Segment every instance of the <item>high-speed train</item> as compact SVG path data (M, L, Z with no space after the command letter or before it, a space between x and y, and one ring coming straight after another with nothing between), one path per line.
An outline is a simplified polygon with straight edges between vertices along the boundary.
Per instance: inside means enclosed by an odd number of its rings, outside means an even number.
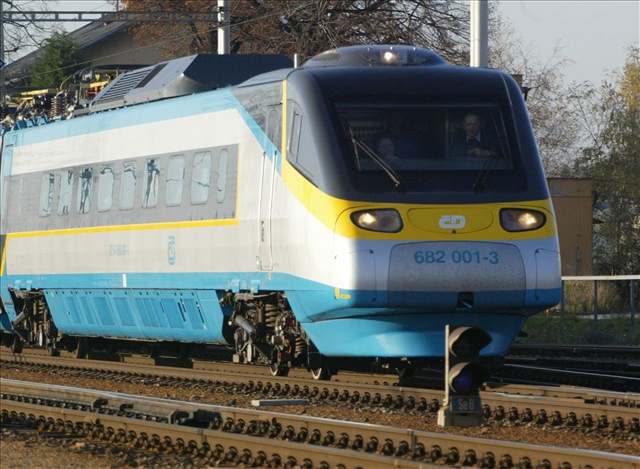
M411 46L349 46L327 51L292 69L281 56L190 56L118 76L81 115L43 125L14 129L4 134L2 147L0 328L16 350L25 343L86 353L97 337L158 343L225 344L233 349L235 361L267 363L274 374L283 374L292 366L306 367L321 378L345 359L374 359L382 363L412 363L444 356L444 325L478 326L491 334L492 342L482 351L485 356L503 356L529 316L560 302L559 248L553 209L521 90L511 76L496 70L451 66L433 52Z

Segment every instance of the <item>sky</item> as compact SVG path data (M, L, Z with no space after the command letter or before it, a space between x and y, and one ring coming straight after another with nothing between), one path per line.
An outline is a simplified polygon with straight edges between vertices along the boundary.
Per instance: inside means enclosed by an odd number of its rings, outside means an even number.
M614 70L619 70L624 64L628 48L632 45L640 46L640 0L497 0L499 9L502 15L511 22L519 38L531 46L540 62L544 62L552 56L555 47L560 47L560 55L569 61L563 70L568 81L590 81L597 85ZM49 10L113 10L113 3L103 0L47 0ZM27 7L37 8L40 0L18 0ZM62 23L67 31L79 27L83 23Z
M564 67L565 77L570 81L589 81L598 85L612 70L618 70L623 67L629 46L640 44L640 0L605 1L591 0L584 1L538 0L499 0L498 7L501 13L513 26L518 36L532 47L542 62L550 58L556 46L560 46L560 54L571 62Z

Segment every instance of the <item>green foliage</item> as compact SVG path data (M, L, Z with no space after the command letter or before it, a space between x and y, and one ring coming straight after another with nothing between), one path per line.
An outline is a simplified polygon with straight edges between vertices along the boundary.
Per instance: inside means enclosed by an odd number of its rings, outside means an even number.
M579 161L579 165L583 173L594 178L598 199L594 216L602 222L595 227L594 246L594 257L597 261L595 267L598 273L609 274L636 274L640 272L640 100L640 48L631 48L623 71L615 83L603 85L600 94L600 99L594 103L593 115L599 116L603 121L591 134L594 143L583 150L583 154Z
M640 341L640 317L636 317L632 322L629 316L594 320L580 317L573 314L558 314L550 316L539 314L527 320L523 329L529 336L518 341L522 343L575 344L610 345L638 345Z
M619 314L630 310L630 290L629 281L601 281L597 282L597 312L600 314ZM574 314L590 314L593 310L593 282L589 281L564 281L564 309L565 313ZM636 310L640 313L640 295L635 294L634 302Z
M59 86L64 79L75 71L78 68L73 66L77 63L77 48L73 42L66 33L56 32L50 38L46 39L40 55L37 60L34 66L31 78L31 85L36 88L51 88Z

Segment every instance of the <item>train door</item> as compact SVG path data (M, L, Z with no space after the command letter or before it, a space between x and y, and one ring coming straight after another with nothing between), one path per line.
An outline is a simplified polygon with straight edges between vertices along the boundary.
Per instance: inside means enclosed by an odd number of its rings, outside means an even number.
M272 218L274 191L275 178L278 159L278 145L280 141L281 113L281 106L279 103L266 107L266 135L270 143L266 143L262 157L260 178L259 207L259 222L258 226L259 246L259 254L258 265L260 270L269 271L273 270L272 245Z
M267 271L272 271L271 229L271 212L273 197L273 189L275 173L275 168L274 159L267 157L266 153L263 153L261 166L259 200L259 218L258 222L259 250L259 254L258 265L260 270Z

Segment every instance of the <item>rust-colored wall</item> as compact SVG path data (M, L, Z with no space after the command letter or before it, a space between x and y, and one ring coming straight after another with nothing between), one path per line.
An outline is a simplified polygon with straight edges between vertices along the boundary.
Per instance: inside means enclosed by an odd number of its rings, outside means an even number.
M559 234L562 270L562 275L592 275L592 268L593 196L593 183L591 179L558 178L547 178L556 215Z

